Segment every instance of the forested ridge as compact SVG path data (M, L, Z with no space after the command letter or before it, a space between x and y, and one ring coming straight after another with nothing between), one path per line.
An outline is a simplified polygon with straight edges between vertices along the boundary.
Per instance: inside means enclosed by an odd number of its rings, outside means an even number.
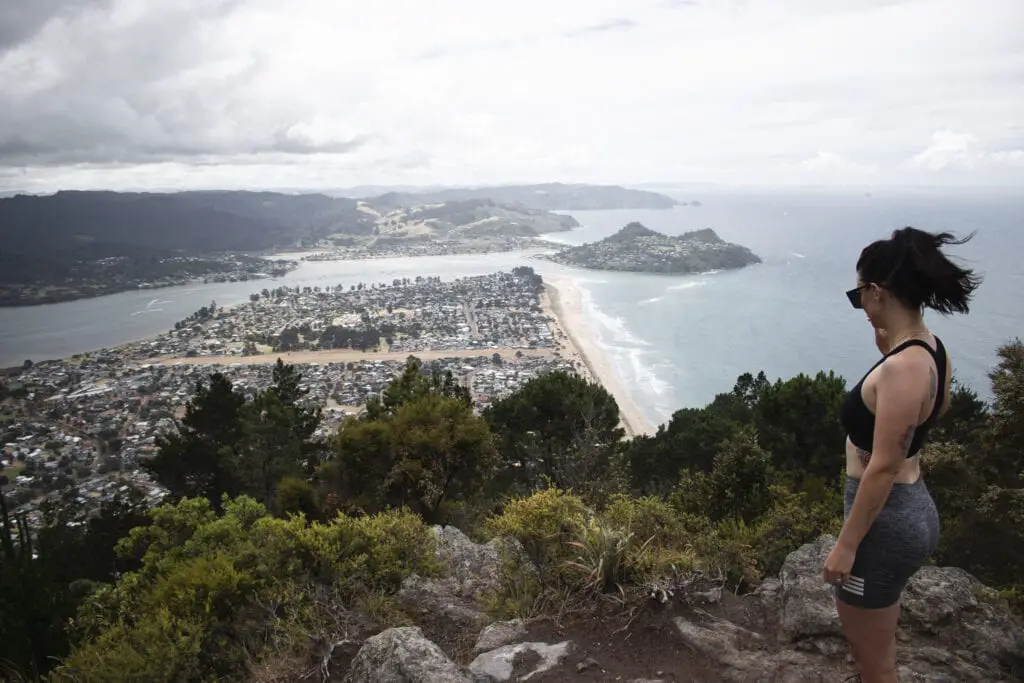
M74 526L74 495L47 510L46 528L33 536L22 519L4 507L0 573L0 661L11 680L96 681L251 680L266 663L306 656L316 639L331 638L357 613L386 626L410 622L395 594L406 577L439 575L430 524L453 525L479 540L510 536L518 541L535 572L511 561L488 602L496 618L531 615L570 596L601 596L693 570L722 575L728 588L742 594L779 569L790 551L841 526L844 435L836 415L847 382L831 372L771 381L762 373L744 375L705 407L681 409L653 435L625 440L614 398L599 385L561 371L540 376L476 415L468 393L453 379L412 358L379 399L325 438L316 437L321 412L307 402L298 369L278 362L272 386L248 398L215 372L197 384L186 412L147 467L170 492L170 502L146 511L130 495ZM965 568L1019 610L1024 604L1024 345L1017 339L1001 347L990 377L993 401L986 405L969 387L954 385L951 406L922 453L924 475L942 516L942 540L933 562Z

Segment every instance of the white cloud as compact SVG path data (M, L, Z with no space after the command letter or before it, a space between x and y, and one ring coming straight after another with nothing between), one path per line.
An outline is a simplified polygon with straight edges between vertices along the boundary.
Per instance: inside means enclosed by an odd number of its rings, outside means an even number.
M0 54L0 187L48 191L62 187L342 186L360 183L466 183L557 180L606 182L701 181L732 183L1024 183L1024 44L1018 39L1024 16L1021 0L832 0L706 0L523 0L518 3L388 0L357 4L320 0L281 4L275 0L111 0L91 6L79 0L46 0L54 15L22 17L5 32L0 8L0 39L9 36L12 46Z
M950 131L938 131L933 134L931 144L924 150L912 158L911 165L933 172L943 171L949 169L970 171L986 167L1024 167L1024 150L1019 149L996 151L989 151L981 147L977 137L968 133L958 133Z

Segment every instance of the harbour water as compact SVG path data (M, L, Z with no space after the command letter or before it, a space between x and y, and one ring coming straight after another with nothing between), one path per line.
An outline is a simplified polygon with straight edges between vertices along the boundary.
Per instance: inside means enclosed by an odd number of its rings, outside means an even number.
M576 245L609 235L633 219L670 235L710 226L724 239L749 246L765 263L737 271L682 277L588 271L566 268L521 253L306 263L279 280L201 285L129 292L95 299L33 307L0 309L0 366L55 358L153 336L213 300L222 305L238 304L263 287L369 284L418 275L469 276L530 264L540 273L572 278L581 289L590 333L607 354L621 381L651 424L664 423L678 407L705 405L716 393L729 390L740 373L764 370L771 379L832 369L853 383L878 355L864 314L851 308L842 293L855 281L854 264L863 245L905 225L964 234L977 230L974 240L951 251L986 277L969 315L946 318L930 313L927 320L950 348L957 377L988 398L988 377L999 345L1024 334L1024 273L1018 264L1024 249L1024 198L993 194L843 194L806 191L786 194L701 194L702 206L664 210L572 212L584 227L551 236L550 241Z

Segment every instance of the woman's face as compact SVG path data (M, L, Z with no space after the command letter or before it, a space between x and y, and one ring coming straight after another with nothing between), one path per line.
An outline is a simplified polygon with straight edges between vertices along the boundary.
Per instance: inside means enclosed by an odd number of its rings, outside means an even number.
M876 284L870 283L865 283L859 272L857 275L857 286L860 291L861 302L861 306L872 326L876 328L880 327L883 319L884 305L884 293L880 287Z

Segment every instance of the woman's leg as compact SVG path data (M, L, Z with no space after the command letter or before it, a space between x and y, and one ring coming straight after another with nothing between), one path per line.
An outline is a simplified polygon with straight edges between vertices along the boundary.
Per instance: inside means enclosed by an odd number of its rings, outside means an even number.
M863 683L897 683L896 672L896 631L900 610L899 602L889 607L877 609L868 609L847 604L837 598L836 602L844 634L850 644L857 667Z

